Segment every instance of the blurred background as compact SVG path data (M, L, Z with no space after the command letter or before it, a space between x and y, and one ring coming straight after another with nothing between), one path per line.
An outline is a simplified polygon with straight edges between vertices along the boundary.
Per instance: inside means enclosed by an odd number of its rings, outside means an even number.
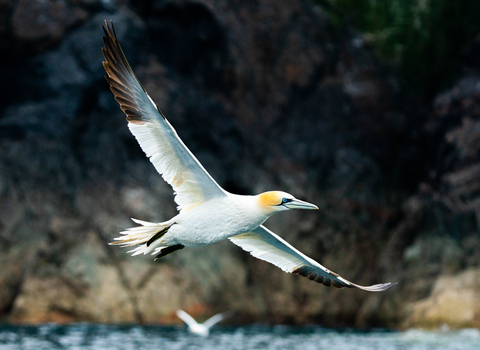
M480 1L377 0L373 1L344 0L236 1L206 0L139 1L117 0L1 0L0 9L0 321L15 323L62 322L137 323L180 323L174 312L180 307L199 319L228 309L237 313L230 322L362 327L480 327ZM150 256L131 258L124 250L106 245L119 231L135 225L130 218L159 222L176 215L171 188L158 175L127 128L125 118L108 87L102 65L102 25L105 19L113 22L124 51L140 81L205 168L228 191L246 195L279 188L320 206L319 212L297 211L273 217L265 224L297 248L349 280L365 285L391 281L399 286L379 294L329 288L287 273L246 253L228 241L196 249L185 249L155 263Z

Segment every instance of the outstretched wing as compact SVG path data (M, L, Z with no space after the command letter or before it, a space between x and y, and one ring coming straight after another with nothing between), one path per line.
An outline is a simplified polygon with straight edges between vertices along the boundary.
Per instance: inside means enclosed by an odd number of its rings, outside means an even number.
M190 327L191 327L198 324L189 314L182 310L177 310L176 315L183 321Z
M216 183L181 140L174 129L157 106L149 96L137 79L126 58L119 43L112 22L111 27L105 22L107 28L103 28L105 34L103 38L105 47L102 51L105 58L103 64L107 74L106 78L117 101L127 117L129 129L136 138L141 147L156 169L173 188L178 209L181 210L216 197L220 197L226 195L225 191Z
M368 291L375 292L384 291L397 283L390 283L378 284L370 286L362 286L352 283L326 268L314 260L303 254L277 235L261 225L253 231L234 236L230 238L231 241L255 257L273 264L280 268L286 272L300 275L327 286L333 286L339 288L357 288Z
M213 316L204 322L203 325L204 326L208 329L210 328L217 323L233 315L233 313L232 311L228 311L224 313L220 313Z

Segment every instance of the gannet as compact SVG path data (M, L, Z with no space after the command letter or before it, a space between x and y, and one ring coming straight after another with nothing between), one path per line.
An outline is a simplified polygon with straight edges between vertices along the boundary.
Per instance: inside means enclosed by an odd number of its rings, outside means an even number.
M182 310L178 310L176 313L179 318L186 323L188 327L190 332L203 336L208 336L210 328L219 322L231 316L232 312L219 313L213 316L204 322L205 323L200 324L194 319L189 314Z
M103 65L107 73L106 79L128 122L128 127L151 162L166 182L172 186L179 214L166 222L155 223L132 219L139 226L127 229L111 243L126 247L138 246L129 252L132 256L150 253L156 256L155 260L186 247L198 247L228 239L255 257L273 264L288 273L297 274L328 286L340 288L356 288L374 292L383 291L391 287L395 283L386 283L369 286L360 286L345 279L299 251L277 235L262 225L271 216L278 213L295 209L319 209L316 205L297 199L291 194L280 191L270 191L255 195L238 195L227 192L219 186L180 139L175 130L155 103L150 97L137 79L122 50L111 22L111 28L105 20L103 41L105 46L102 50L105 59Z

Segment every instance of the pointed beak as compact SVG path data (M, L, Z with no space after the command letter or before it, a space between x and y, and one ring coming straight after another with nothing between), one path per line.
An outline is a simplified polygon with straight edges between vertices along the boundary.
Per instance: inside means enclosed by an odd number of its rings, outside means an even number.
M293 201L284 204L284 206L290 209L300 209L317 210L319 209L316 205L303 201L296 199L291 200Z

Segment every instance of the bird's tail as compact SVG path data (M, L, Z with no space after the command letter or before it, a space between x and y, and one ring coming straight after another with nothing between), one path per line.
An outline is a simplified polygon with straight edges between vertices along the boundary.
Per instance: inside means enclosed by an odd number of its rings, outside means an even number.
M141 226L126 229L125 231L120 232L121 236L114 238L114 242L110 242L109 245L118 245L125 247L140 245L129 252L133 256L141 254L146 254L150 252L153 254L160 252L163 248L167 248L167 246L161 244L158 240L164 235L165 235L173 224L172 220L161 223L153 223L131 218L133 221Z

